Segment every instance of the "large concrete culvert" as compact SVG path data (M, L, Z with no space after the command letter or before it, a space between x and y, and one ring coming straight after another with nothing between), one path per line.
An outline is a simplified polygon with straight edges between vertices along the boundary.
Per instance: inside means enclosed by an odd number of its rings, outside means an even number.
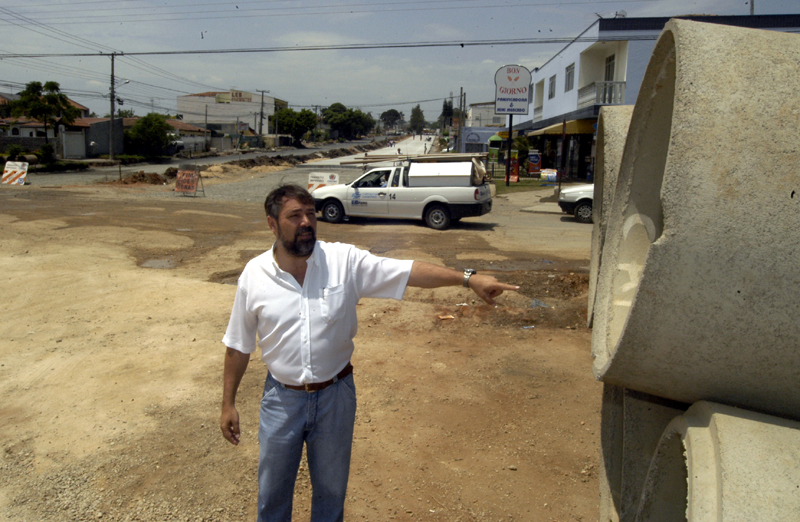
M597 127L597 138L593 203L593 223L588 306L588 327L592 326L593 314L602 248L605 238L608 216L603 208L610 208L614 193L629 126L633 110L633 105L605 106L600 109Z
M611 208L602 211L608 218L599 271L594 312L593 350L595 375L604 382L685 403L712 400L794 417L800 410L800 349L800 139L800 68L800 35L674 20L666 26L654 49L633 114Z
M800 511L800 471L796 463L800 460L800 423L719 404L701 401L673 420L664 431L648 471L635 521L640 522L672 522L682 520L693 522L753 521L781 521L796 520Z

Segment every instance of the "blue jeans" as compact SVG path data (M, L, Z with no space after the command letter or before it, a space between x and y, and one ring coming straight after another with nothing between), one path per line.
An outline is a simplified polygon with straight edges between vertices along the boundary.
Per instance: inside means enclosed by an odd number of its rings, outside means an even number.
M258 522L291 522L293 494L304 442L306 447L312 491L311 522L342 522L349 471L356 407L356 390L352 374L317 392L310 392L287 389L268 374L261 403L259 434L259 478Z

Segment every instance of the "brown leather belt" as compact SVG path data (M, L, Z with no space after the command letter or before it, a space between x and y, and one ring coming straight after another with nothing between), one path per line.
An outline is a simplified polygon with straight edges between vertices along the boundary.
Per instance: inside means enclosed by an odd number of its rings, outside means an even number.
M283 386L288 389L301 391L312 392L320 391L353 373L353 365L349 362L334 378L323 382L315 383L310 383L303 385L288 385L284 384Z

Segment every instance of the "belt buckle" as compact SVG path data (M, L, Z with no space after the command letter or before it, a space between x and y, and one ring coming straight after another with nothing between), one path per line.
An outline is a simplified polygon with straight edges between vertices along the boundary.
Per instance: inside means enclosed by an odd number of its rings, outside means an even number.
M310 388L310 384L308 383L304 383L305 391L309 393L313 391Z

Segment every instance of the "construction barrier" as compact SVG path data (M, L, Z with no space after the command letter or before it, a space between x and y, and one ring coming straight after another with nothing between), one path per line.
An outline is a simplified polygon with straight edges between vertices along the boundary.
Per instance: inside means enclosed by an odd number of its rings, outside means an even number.
M2 184L23 185L25 184L29 163L25 162L10 162L10 161L5 164L1 182Z

